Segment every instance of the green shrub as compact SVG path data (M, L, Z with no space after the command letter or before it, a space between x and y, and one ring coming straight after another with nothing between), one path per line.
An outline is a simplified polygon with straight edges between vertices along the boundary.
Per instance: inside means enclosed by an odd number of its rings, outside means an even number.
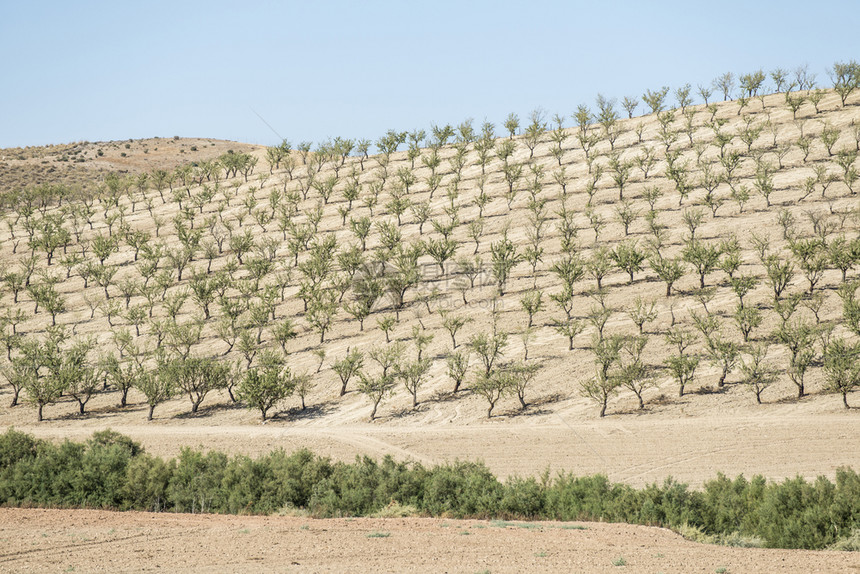
M482 463L460 462L427 468L418 464L359 457L352 463L334 463L305 449L289 454L280 449L255 459L240 455L231 458L222 453L183 449L177 458L167 461L148 455L138 443L113 431L96 432L86 443L65 442L54 444L11 429L0 435L0 504L228 513L287 513L322 516L392 516L419 515L484 518L616 521L671 527L692 540L742 547L826 548L855 549L860 547L860 476L849 468L838 469L835 483L821 477L810 483L799 477L768 485L762 477L730 479L720 474L699 492L671 479L637 490L629 486L611 483L605 475L580 477L562 473L554 479L512 478L502 484Z

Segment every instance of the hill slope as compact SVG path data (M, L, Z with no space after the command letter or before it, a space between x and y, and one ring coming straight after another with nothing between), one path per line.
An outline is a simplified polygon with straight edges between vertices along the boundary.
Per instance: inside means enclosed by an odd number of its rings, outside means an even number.
M754 99L741 109L736 101L578 127L534 131L508 139L489 137L483 170L479 139L365 158L293 153L271 170L262 163L247 177L219 172L173 184L173 193L146 188L116 197L6 212L0 258L13 276L31 272L31 288L15 295L8 280L2 306L23 311L14 329L28 340L44 340L53 320L44 304L33 314L40 286L52 285L63 309L55 314L70 340L94 339L91 361L106 353L153 370L155 348L218 359L243 370L259 365L265 349L279 351L278 327L291 320L296 336L283 341L292 374L308 374L304 411L295 395L274 409L276 430L252 430L260 414L232 405L225 390L208 394L195 417L184 395L156 407L152 439L163 451L198 442L258 452L286 437L348 459L355 450L437 460L456 456L485 457L495 472L535 472L536 463L603 471L637 483L682 469L683 478L760 468L774 476L827 473L840 464L858 464L856 448L810 451L811 432L833 445L856 420L855 412L844 413L840 397L826 392L821 356L829 337L846 333L838 289L844 277L828 254L858 236L851 175L858 141L856 96L845 107L829 92L816 108L806 102L793 116L782 93ZM596 423L599 407L583 396L581 384L595 377L595 337L603 324L604 341L629 342L639 331L631 317L638 299L655 314L644 326L642 408L631 389L612 388L606 413L613 419ZM372 406L352 378L343 397L333 365L356 348L364 354L364 373L379 380L382 370L368 352L402 346L402 362L417 362L416 338L428 338L421 357L431 360L417 392L418 408L400 379L378 408L376 425L364 425ZM521 382L522 400L508 386L487 420L488 404L476 385L483 364L473 351L462 390L454 395L446 364L454 343L444 324L454 316L468 320L456 334L457 350L465 352L476 337L504 334L506 341L496 365L538 368L530 381L507 369ZM27 430L62 435L107 425L146 438L144 396L132 388L129 408L116 408L119 392L97 393L82 419L69 396L45 407L49 423ZM781 322L766 262L790 262L794 270L780 299L797 303L792 319L814 327L803 399L787 373L790 353L784 344L765 345ZM720 387L721 368L709 362L709 344L694 323L707 315L716 319L722 342L736 343L747 366L756 347L766 353L764 373L777 372L758 404L735 364ZM679 350L665 335L680 329L691 339L683 354L700 362L682 397L666 361ZM53 215L70 234L68 247L59 247L50 266L39 240ZM358 306L371 278L386 288L362 326L345 308ZM774 433L766 445L718 435L732 419L753 434ZM499 296L497 260L506 239L518 258ZM675 258L685 270L668 295L654 267ZM626 249L651 256L630 274L611 264ZM34 412L3 407L4 423L30 426ZM739 315L736 289L721 266L736 277L752 277ZM661 438L674 432L681 442L709 437L703 447L664 444ZM690 261L706 261L709 247L719 260L700 277ZM364 245L355 231L363 218L372 223ZM214 279L215 286L207 314L200 295ZM746 342L734 316L753 324ZM788 241L810 243L808 260ZM440 264L427 250L444 254L446 247L456 252ZM28 261L28 229L33 230L35 260ZM567 269L572 288L566 297L560 271ZM510 453L505 451L504 428L514 434ZM379 325L393 317L388 343ZM461 429L476 429L473 436L457 444ZM811 297L803 269L815 280ZM689 252L691 230L700 253ZM622 348L617 356L628 365L631 357ZM620 375L618 361L611 361L610 374ZM409 246L425 246L409 258ZM575 332L571 346L564 329ZM735 447L717 448L723 439Z

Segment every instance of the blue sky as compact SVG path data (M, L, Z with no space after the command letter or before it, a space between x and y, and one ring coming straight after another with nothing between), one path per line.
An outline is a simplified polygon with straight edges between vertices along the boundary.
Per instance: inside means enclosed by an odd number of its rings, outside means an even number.
M500 125L510 111L525 117L534 107L570 116L579 103L593 104L596 93L618 98L665 86L708 84L716 75L807 64L821 86L830 84L825 70L834 62L858 58L857 28L860 14L855 1L782 2L550 2L467 1L387 2L47 2L0 2L0 49L4 55L0 95L0 147L162 136L209 137L272 145L282 136L295 143L336 137L375 139L390 128L404 131L473 118L478 125L485 119Z

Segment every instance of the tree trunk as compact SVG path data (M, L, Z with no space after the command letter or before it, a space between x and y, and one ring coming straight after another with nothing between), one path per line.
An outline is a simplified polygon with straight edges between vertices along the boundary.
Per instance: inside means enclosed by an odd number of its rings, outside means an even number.
M155 407L155 405L150 405L148 413L147 421L152 421Z
M344 396L346 392L347 384L348 380L347 382L343 382L342 385L339 396Z
M805 394L804 384L805 383L801 382L796 384L798 387L798 394L797 398L799 399L803 397Z
M682 383L679 388L679 397L683 397L685 385Z
M42 414L43 409L43 405L39 403L37 411L37 418L38 422L42 422L43 420L43 412ZM847 404L846 402L846 406L847 408Z
M850 409L849 405L847 401L847 390L843 391L842 395L844 407L846 409ZM41 414L41 406L40 408L40 412ZM41 420L41 415L40 415L40 419L38 420Z
M128 388L124 388L126 389L122 389L120 406L122 407L126 407L127 405L127 400Z
M461 381L460 380L456 380L458 381L455 381L455 385L453 390L452 393L455 394L458 392L461 385Z
M78 401L79 403L79 413L81 416L85 415L85 409L86 401Z
M18 405L19 393L20 392L18 388L13 388L13 395L10 407L15 407Z
M599 415L601 418L605 417L605 414L607 406L607 402L608 401L604 400L601 406L601 409Z

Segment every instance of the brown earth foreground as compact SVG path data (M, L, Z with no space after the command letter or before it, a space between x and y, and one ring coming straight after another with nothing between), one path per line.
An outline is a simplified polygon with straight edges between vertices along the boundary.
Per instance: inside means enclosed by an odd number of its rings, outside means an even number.
M141 571L224 572L551 572L754 572L860 572L860 555L855 553L764 549L743 549L697 544L665 529L603 523L497 522L413 518L316 520L302 517L180 515L127 512L1 509L0 514L0 572L136 572Z

